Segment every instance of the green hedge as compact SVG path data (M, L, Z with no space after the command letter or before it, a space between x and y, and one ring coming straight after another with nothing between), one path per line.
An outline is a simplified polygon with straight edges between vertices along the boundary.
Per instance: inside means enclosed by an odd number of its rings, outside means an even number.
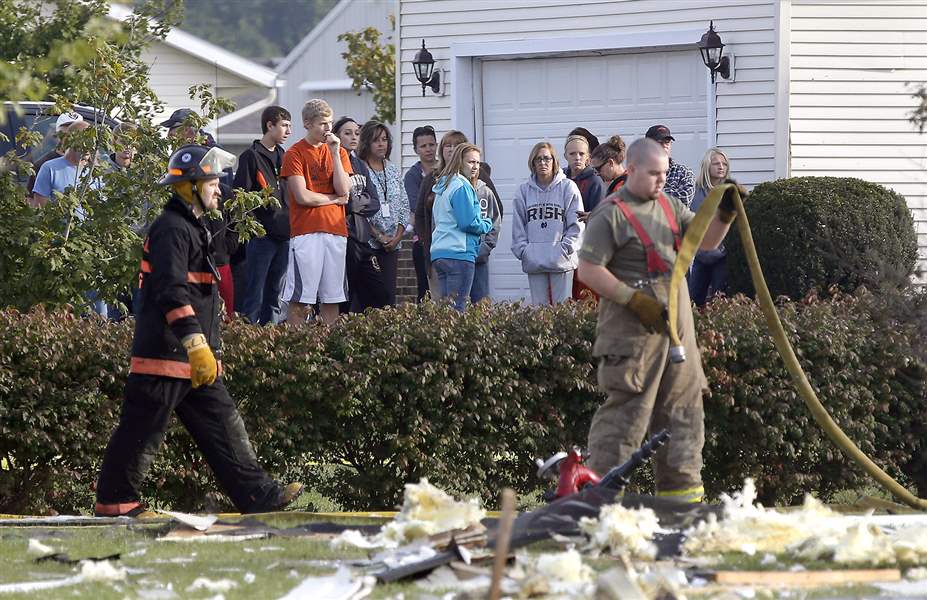
M226 381L243 414L261 461L280 477L303 478L348 508L390 508L399 500L404 482L426 476L445 488L493 500L506 484L526 494L538 488L533 460L573 443L584 445L590 417L599 402L591 351L596 314L584 303L537 309L517 304L480 305L461 315L444 305L424 303L348 317L335 328L260 328L234 322L225 333ZM0 512L75 512L92 506L92 485L106 441L118 418L132 323L109 324L38 310L30 313L0 312L0 458ZM764 502L793 502L807 490L824 494L863 484L863 480L819 432L793 390L767 335L757 306L739 297L714 302L696 318L713 396L707 399L706 484L712 494L737 488L748 475L756 478ZM848 434L892 474L917 473L924 437L920 422L925 406L925 367L916 354L919 342L912 325L881 326L887 310L880 299L865 294L785 304L781 312L813 383ZM143 490L148 500L182 509L199 509L216 486L186 432L174 426ZM320 465L333 464L346 465L323 476ZM920 296L905 299L926 305Z
M766 182L757 186L745 201L745 207L767 283L773 296L785 295L798 300L813 290L824 292L833 286L850 293L860 286L876 289L905 286L914 271L917 260L917 238L911 212L902 196L880 185L853 178L819 177L801 177ZM733 228L728 241L728 264L732 291L753 294L753 289L738 231Z

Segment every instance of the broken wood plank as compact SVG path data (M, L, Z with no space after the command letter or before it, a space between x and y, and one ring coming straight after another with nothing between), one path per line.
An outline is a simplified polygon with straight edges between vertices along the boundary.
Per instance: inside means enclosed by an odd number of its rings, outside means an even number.
M813 586L837 584L898 581L902 578L900 570L895 568L881 569L835 570L819 571L718 571L699 573L702 577L720 584L779 586Z

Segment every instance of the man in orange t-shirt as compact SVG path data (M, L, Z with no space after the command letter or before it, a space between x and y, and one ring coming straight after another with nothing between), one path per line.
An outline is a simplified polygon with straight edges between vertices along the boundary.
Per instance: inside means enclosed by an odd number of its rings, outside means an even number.
M340 145L339 137L332 133L333 111L323 99L308 100L302 110L302 118L307 135L285 152L280 176L286 178L289 204L290 234L290 252L283 298L289 302L287 322L291 324L306 323L310 305L320 303L320 316L326 324L334 323L339 316L338 305L345 300L344 283L347 236L345 210L351 185L349 177L352 171L349 155Z

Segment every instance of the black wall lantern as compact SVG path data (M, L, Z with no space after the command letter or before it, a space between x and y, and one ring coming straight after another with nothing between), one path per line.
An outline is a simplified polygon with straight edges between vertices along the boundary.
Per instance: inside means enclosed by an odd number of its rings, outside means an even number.
M430 87L435 94L439 94L441 82L441 76L440 71L433 73L435 62L433 56L426 48L424 38L421 49L415 54L412 63L417 80L422 84L422 95L425 96L426 87Z
M711 21L709 30L702 37L698 44L702 59L706 67L710 70L712 84L716 79L716 73L724 79L731 79L732 71L731 57L723 55L723 50L725 46L720 37L715 31L713 27L713 21Z

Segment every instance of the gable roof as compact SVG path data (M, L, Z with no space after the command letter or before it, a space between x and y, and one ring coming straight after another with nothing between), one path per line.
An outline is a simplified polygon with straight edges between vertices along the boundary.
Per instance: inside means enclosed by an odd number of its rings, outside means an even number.
M310 32L298 43L276 67L279 73L284 73L330 25L348 6L354 0L340 0Z
M204 40L180 29L173 28L169 31L164 40L158 40L179 51L192 56L204 62L212 64L225 71L258 85L269 88L280 87L283 83L279 77L278 72ZM109 18L121 22L126 20L133 12L128 6L112 3L109 8Z

